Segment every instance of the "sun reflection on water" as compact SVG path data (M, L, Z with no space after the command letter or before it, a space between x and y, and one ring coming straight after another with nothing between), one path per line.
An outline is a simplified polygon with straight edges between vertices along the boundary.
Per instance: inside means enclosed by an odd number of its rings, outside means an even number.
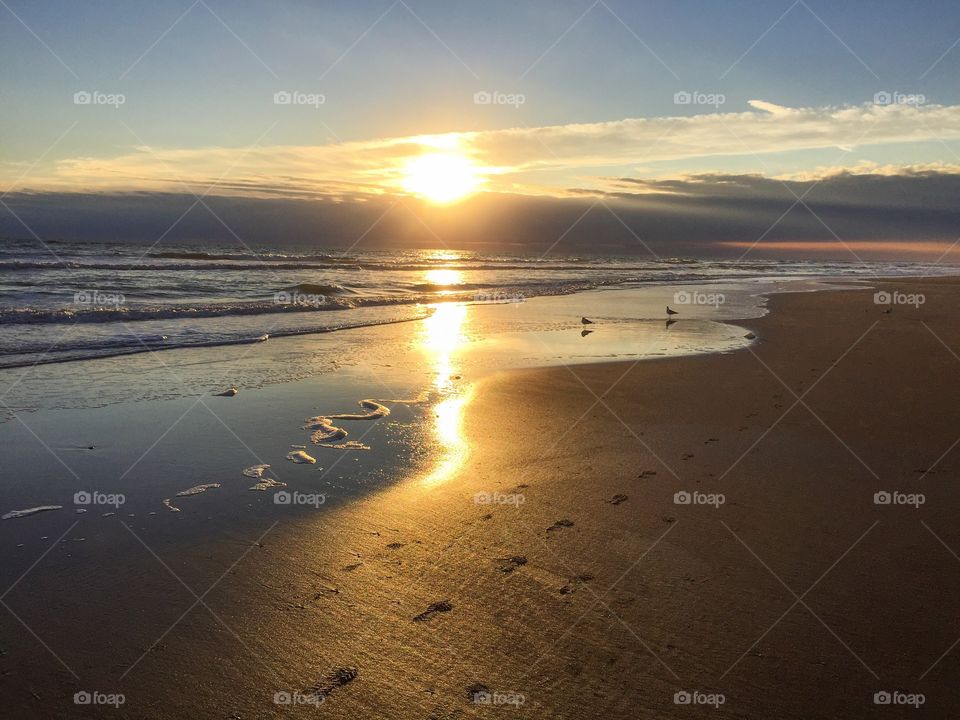
M433 388L444 397L433 409L435 415L432 430L439 453L436 464L424 479L424 484L433 485L449 480L463 464L468 452L468 445L463 436L462 428L464 411L472 396L472 388L461 390L456 380L458 376L458 356L465 346L467 339L463 330L467 319L468 309L465 305L453 303L442 303L434 306L434 313L423 322L423 334L420 345L433 374Z

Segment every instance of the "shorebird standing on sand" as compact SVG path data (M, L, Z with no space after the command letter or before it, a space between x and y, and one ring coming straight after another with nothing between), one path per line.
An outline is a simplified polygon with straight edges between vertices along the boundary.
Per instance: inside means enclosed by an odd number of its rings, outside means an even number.
M666 314L669 316L679 314L678 312L673 310L668 306L666 306Z
M594 324L594 321L590 320L585 317L581 317L581 322L583 325Z

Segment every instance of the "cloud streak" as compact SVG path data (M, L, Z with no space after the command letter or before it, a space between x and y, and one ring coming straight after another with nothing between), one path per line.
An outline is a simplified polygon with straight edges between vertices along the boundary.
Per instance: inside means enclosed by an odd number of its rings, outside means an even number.
M66 191L208 191L216 196L368 198L402 193L403 170L412 158L427 152L455 152L468 156L488 179L490 190L562 195L565 183L558 178L590 168L622 168L640 164L732 156L761 157L773 153L822 148L960 139L960 106L889 104L793 109L762 101L751 101L751 110L677 117L623 119L616 121L383 139L318 146L275 145L250 148L217 148L171 149L140 147L114 157L73 157L39 168L14 184L21 168L0 166L0 176L5 190ZM602 173L597 177L595 189L608 190Z

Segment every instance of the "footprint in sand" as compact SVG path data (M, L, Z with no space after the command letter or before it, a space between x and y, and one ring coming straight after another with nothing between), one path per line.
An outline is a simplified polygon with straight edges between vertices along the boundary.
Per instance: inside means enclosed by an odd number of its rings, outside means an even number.
M401 548L404 547L404 543L397 542L393 542L386 545L387 548L392 550L396 550Z
M639 477L642 478L655 476L657 474L656 471L650 470L643 470L640 475Z
M571 580L558 591L563 595L571 594L577 590L579 586L594 579L594 576L587 574L579 574L570 579Z
M335 691L354 681L358 677L359 673L358 669L351 667L339 668L330 673L313 686L302 691L303 695L317 697L321 702Z
M574 522L568 519L562 519L557 521L551 526L547 530L548 533L554 531L575 526L574 525Z
M606 501L608 503L614 505L618 505L627 500L628 496L624 494L615 494L611 499Z
M719 438L709 438L703 443L705 444L709 444L717 442L719 442Z
M499 570L501 572L507 574L511 573L521 566L526 565L528 561L525 556L512 556L504 558L499 558L498 561L500 563Z
M444 613L449 612L453 609L453 605L447 600L443 600L430 604L426 610L413 618L413 622L423 622L431 619L434 614L439 613Z
M358 568L362 566L363 563L356 563L348 565L341 568L342 571L351 572Z

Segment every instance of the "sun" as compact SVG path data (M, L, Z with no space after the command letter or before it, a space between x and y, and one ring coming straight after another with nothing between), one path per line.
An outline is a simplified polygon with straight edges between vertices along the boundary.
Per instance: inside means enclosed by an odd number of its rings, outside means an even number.
M479 168L463 155L452 153L432 153L413 158L404 169L405 176L402 184L405 190L422 197L435 204L449 204L460 200L474 192L483 184L484 180L478 173Z

